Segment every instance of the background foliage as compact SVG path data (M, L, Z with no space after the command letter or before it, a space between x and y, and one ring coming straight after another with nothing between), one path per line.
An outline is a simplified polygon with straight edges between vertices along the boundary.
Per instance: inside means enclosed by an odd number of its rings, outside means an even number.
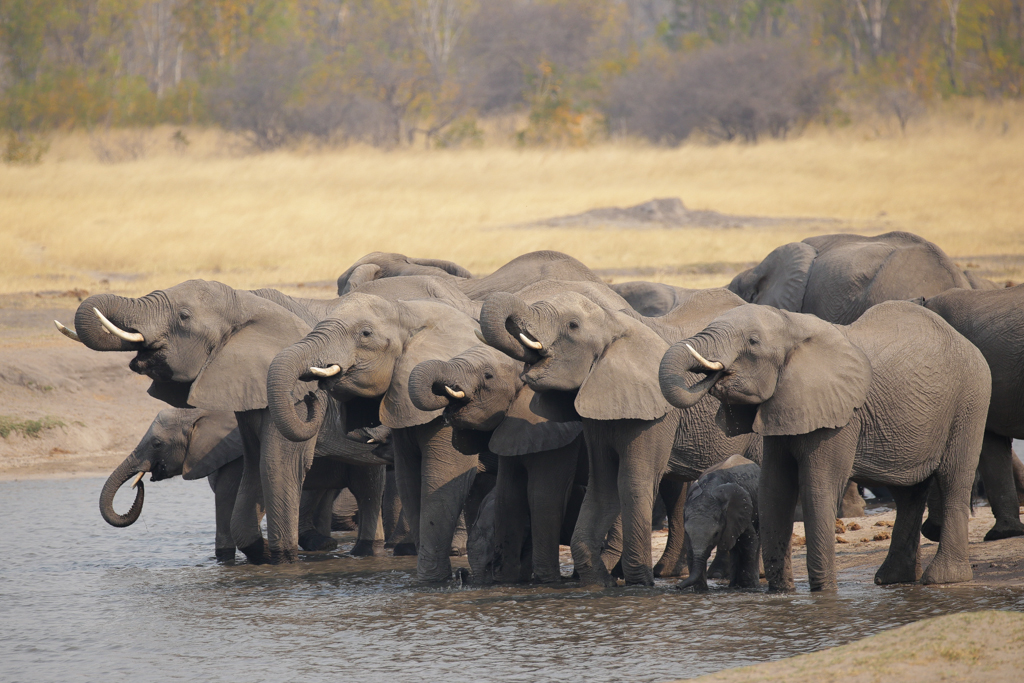
M328 144L358 141L384 147L416 144L445 147L480 144L482 121L508 118L510 138L524 145L582 145L597 136L637 135L658 143L677 144L696 132L713 138L755 141L766 136L785 137L815 119L848 120L857 102L894 115L902 126L929 100L959 96L1019 99L1024 85L1024 0L0 0L0 144L6 161L35 161L45 148L38 133L58 129L212 123L245 136L256 148L271 149L304 138Z

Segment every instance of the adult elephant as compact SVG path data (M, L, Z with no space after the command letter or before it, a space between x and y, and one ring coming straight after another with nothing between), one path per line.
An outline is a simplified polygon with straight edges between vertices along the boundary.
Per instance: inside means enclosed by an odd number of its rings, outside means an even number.
M1009 288L982 291L961 289L952 289L924 300L925 307L937 313L981 351L990 368L992 377L992 391L979 467L996 521L994 527L986 533L985 541L1024 535L1024 526L1018 518L1019 503L1015 482L1021 479L1020 472L1024 467L1012 453L1012 439L1024 439L1024 284ZM926 537L936 540L942 519L931 513L922 530ZM1005 474L1012 469L1015 476L1009 479Z
M702 328L721 312L743 303L724 290L710 290L695 298L691 306L679 308L670 319L643 320L636 312L609 309L576 291L566 291L564 283L539 283L532 293L533 303L517 295L497 293L485 299L481 314L481 330L487 343L528 365L523 379L533 391L546 395L575 395L573 406L582 418L590 462L589 484L572 541L573 560L584 583L610 585L610 576L599 558L607 533L621 508L623 535L622 568L626 583L653 584L651 549L651 521L655 490L666 472L685 482L695 480L705 469L735 453L748 452L756 462L760 460L752 435L727 436L715 423L715 403L708 399L695 411L674 410L662 396L658 386L657 363L669 346L666 337L684 338Z
M684 305L691 296L700 290L689 289L656 282L637 281L621 283L608 285L612 290L624 298L634 310L644 316L651 317L662 317L680 305Z
M804 510L810 588L815 591L836 588L834 518L846 481L888 486L897 503L897 516L888 555L874 577L877 584L912 582L947 583L971 580L972 573L968 558L968 521L971 489L980 452L991 385L990 373L982 353L938 316L910 302L888 302L875 306L849 326L837 326L810 315L792 313L765 306L747 305L728 310L697 334L674 345L661 361L660 384L666 398L681 409L696 409L709 393L721 402L720 420L733 432L758 432L765 441L759 489L761 543L770 590L792 590L791 542L794 510L799 495ZM922 575L919 557L920 526L930 483L937 482L945 519L937 555ZM693 372L704 376L694 383Z
M360 399L378 407L380 421L392 430L395 473L403 508L418 547L417 574L421 581L447 581L451 574L449 551L461 510L467 506L467 524L473 524L474 503L467 504L480 463L477 453L464 454L452 445L452 428L444 423L441 410L423 411L409 397L409 374L422 361L437 359L446 360L476 344L476 320L457 309L435 300L393 301L355 291L340 300L331 317L317 324L307 336L281 351L271 364L267 377L269 410L282 436L301 442L317 432L328 417L329 405ZM306 382L315 380L319 385L307 389Z
M435 259L413 258L398 253L373 252L359 259L337 279L337 290L339 296L349 293L365 283L379 279L400 276L430 276L448 279L467 279L472 277L469 271L453 262Z
M181 475L186 480L207 479L215 495L215 515L216 523L215 554L218 562L234 559L235 551L230 524L237 491L241 480L243 447L233 412L170 408L160 412L131 454L110 474L101 491L99 505L101 515L108 524L117 527L126 527L135 523L142 512L145 492L142 477L151 472L150 482L160 481ZM133 487L136 492L131 508L123 515L114 511L113 502L115 494L124 483L134 478Z
M138 299L102 294L86 298L75 314L76 339L98 351L136 351L128 367L153 379L148 393L175 406L235 412L244 447L244 467L232 517L232 535L236 545L252 563L290 561L297 558L299 505L305 475L314 455L339 457L362 467L367 487L378 489L376 504L361 512L362 519L379 521L362 526L354 555L382 552L383 531L379 524L380 497L384 484L384 462L373 453L380 446L372 431L379 426L375 413L364 411L360 405L331 404L324 430L298 445L282 437L267 412L266 373L277 352L307 335L311 325L297 314L261 296L214 282L192 280ZM268 538L265 542L260 529L260 512L266 507Z

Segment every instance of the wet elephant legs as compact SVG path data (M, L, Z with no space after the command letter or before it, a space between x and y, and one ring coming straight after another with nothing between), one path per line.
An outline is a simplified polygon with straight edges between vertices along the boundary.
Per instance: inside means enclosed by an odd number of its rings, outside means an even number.
M358 503L358 538L350 553L355 556L381 556L385 554L384 547L385 541L382 518L382 502L385 485L385 466L366 466L350 465L348 487Z
M229 561L234 559L236 546L231 533L231 521L238 492L242 477L244 465L243 459L239 458L218 469L216 473L210 477L215 496L216 532L215 554L218 561Z
M665 475L659 485L659 492L665 503L668 516L668 538L664 552L653 570L654 577L672 577L681 575L686 565L683 549L684 533L684 515L683 511L689 483L673 476Z
M236 497L231 519L231 533L235 545L246 557L250 563L258 564L270 561L270 552L266 541L262 536L260 525L264 512L263 490L260 474L260 440L259 436L265 411L255 410L235 413L243 443L243 470Z

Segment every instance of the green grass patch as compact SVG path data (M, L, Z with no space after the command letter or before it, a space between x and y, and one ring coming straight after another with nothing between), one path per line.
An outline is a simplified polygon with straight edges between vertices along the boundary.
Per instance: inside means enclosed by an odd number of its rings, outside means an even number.
M39 438L44 430L56 428L65 428L65 423L61 420L51 416L46 416L36 420L22 420L16 416L0 415L0 437L6 438L12 433L19 433L26 437L33 438Z

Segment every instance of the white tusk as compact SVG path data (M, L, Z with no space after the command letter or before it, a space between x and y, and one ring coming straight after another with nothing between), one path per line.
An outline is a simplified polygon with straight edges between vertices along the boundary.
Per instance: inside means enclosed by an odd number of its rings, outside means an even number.
M482 331L478 329L474 329L474 333L478 340L482 343L486 344L487 342L485 338L482 333Z
M371 438L365 443L370 444L376 443L376 440Z
M54 323L58 331L70 339L77 342L82 342L75 331L65 326L58 321L54 319Z
M131 484L131 488L134 489L139 483L146 473L144 472L138 472L133 479Z
M334 376L341 372L340 365L334 364L333 365L323 368L313 366L308 369L310 373L316 376L325 378Z
M114 335L123 340L131 342L145 342L144 336L140 333L129 333L119 328L106 318L95 306L93 309L100 321L102 325L109 333Z
M543 344L540 342L529 338L526 334L521 332L519 336L522 343L531 348L535 350L539 350L543 349Z
M445 386L445 390L447 394L453 398L458 399L463 399L465 396L465 392L460 390L461 391L456 391L446 385Z
M684 344L693 357L706 369L712 371L720 371L724 369L724 365L720 362L712 362L707 360L700 354L688 343Z

